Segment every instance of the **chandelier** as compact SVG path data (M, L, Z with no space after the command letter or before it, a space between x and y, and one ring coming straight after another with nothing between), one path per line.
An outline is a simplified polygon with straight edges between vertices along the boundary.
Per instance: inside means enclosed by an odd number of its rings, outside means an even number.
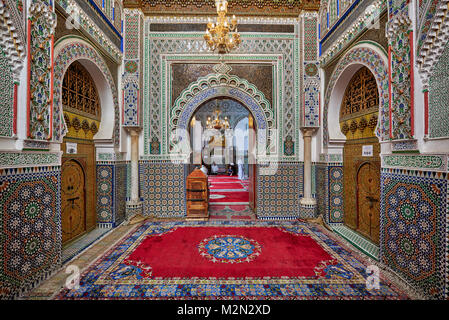
M224 54L229 52L235 48L238 47L241 41L240 36L237 31L237 20L234 14L230 22L226 16L228 3L226 0L216 0L215 2L217 10L218 15L216 24L212 23L209 17L209 21L207 25L207 29L204 38L210 50L215 52L217 49L219 54Z
M230 125L229 124L228 118L225 116L224 120L220 120L219 118L220 112L217 104L217 108L215 111L215 117L212 121L210 115L207 119L206 124L206 128L209 129L218 129L216 130L225 129L229 129Z

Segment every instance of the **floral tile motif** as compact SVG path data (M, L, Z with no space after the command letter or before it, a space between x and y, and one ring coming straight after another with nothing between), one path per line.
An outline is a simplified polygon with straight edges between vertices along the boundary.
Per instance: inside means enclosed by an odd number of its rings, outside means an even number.
M140 180L141 195L143 203L143 211L145 215L150 215L162 218L184 217L186 213L185 204L185 188L184 184L185 178L184 165L180 164L164 163L150 163L146 162L140 164L140 174L142 178Z
M59 266L61 257L60 177L60 167L47 167L30 170L17 170L17 174L8 174L6 169L0 176L0 225L2 229L0 236L0 245L2 249L0 264L0 298L12 299L38 283Z
M302 163L278 163L276 174L273 175L269 174L265 175L260 171L264 169L259 167L259 172L257 180L257 214L258 218L267 218L271 217L284 218L291 218L299 216L299 202L303 193L303 167Z
M437 298L442 298L444 294L445 239L444 232L447 195L447 181L444 174L423 173L414 175L406 174L398 170L390 172L384 170L381 175L381 217L380 254L382 261L396 271L403 275L427 295Z

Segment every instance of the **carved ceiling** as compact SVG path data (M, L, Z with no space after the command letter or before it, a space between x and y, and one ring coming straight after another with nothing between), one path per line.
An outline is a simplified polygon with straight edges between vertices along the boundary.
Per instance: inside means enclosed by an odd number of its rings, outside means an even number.
M229 14L252 16L287 16L296 17L304 10L319 10L320 0L228 0L228 10ZM146 15L210 15L216 14L215 0L124 0L124 8L141 8Z

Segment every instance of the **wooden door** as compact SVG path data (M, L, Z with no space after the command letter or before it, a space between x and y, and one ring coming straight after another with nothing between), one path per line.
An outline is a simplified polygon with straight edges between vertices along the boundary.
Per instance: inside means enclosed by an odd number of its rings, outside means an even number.
M379 243L379 215L380 209L379 205L380 191L380 180L379 171L377 167L371 163L367 162L360 167L357 174L357 231L364 235L376 243Z
M250 113L248 119L248 164L249 162L248 168L249 184L248 188L249 196L249 205L253 212L256 212L256 206L257 198L256 200L257 189L256 185L257 181L257 167L256 160L257 148L256 150L257 143L256 139L257 139L255 130L254 119Z
M71 240L84 233L86 230L85 189L85 178L84 171L80 164L73 160L66 160L62 166L61 181L61 200L62 222L62 240L63 244Z
M380 190L380 145L374 131L377 125L379 102L378 87L375 77L367 67L362 67L352 77L346 88L340 109L340 130L346 137L343 154L343 160L344 210L344 224L375 243L379 243L379 226L380 208L379 204Z

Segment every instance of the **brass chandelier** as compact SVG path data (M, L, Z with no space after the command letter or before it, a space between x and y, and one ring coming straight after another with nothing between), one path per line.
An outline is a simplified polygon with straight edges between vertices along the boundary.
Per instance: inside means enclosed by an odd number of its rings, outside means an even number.
M230 125L227 117L225 116L224 120L220 120L219 117L220 113L221 113L218 106L218 102L217 104L217 108L215 111L215 118L212 120L210 116L207 119L206 124L206 128L209 129L218 129L216 130L225 129L229 129Z
M225 0L216 0L215 2L217 10L218 15L216 25L209 20L204 38L210 50L215 52L217 49L219 54L223 54L228 53L235 48L238 47L241 42L239 33L237 31L237 20L234 14L230 22L226 16L227 12L228 2Z

